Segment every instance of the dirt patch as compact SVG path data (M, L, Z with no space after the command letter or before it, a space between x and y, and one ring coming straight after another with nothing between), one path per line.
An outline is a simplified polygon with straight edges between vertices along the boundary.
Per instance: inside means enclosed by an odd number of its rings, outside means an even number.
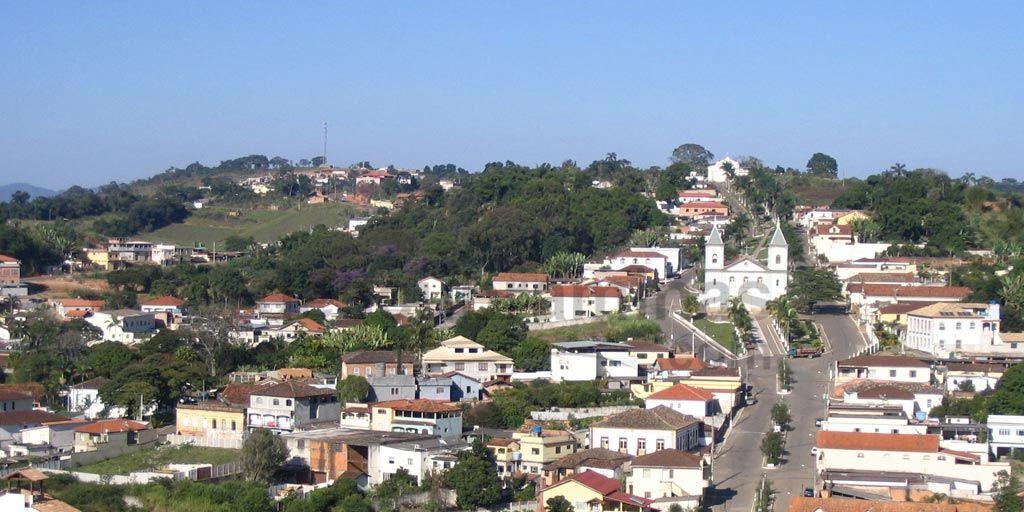
M53 298L68 297L71 291L84 289L99 294L106 292L110 287L105 280L90 277L50 276L37 276L24 279L30 286L31 295L46 298Z

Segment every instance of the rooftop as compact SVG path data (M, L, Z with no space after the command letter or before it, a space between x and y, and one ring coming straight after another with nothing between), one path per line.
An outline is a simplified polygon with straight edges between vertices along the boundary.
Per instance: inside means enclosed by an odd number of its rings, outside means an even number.
M357 350L359 351L350 352L341 356L341 361L348 364L366 364L389 363L397 364L397 352L393 351L383 350L367 351L369 350ZM411 363L411 357L405 361L405 363Z
M664 406L660 406L649 409L636 409L624 411L597 422L592 425L597 428L627 428L647 430L675 430L699 423L699 419L683 414Z
M672 358L658 358L655 364L660 370L671 371L689 371L702 370L708 366L705 362L695 357L689 356L677 356Z
M713 393L707 390L693 387L683 383L678 383L670 387L654 393L647 397L647 399L664 400L697 401L707 402L714 399Z
M107 419L84 425L75 428L74 431L81 433L101 434L111 432L133 432L150 429L149 424L123 419Z
M371 405L376 408L389 408L395 410L414 412L430 413L449 412L458 412L462 410L459 406L449 402L424 399L408 400L410 399L402 399L396 400L377 402Z
M703 458L700 454L674 449L664 449L640 456L634 459L631 464L632 467L650 467L673 468L696 468L701 467Z
M548 280L548 275L544 273L527 273L505 272L501 272L492 279L492 282L541 282L546 283Z
M184 300L168 295L147 300L140 305L145 306L166 306L179 307L185 304Z
M924 361L905 356L887 355L863 355L836 362L839 367L849 366L862 367L883 367L906 368L930 368L930 364Z
M295 380L288 380L280 383L258 388L252 391L249 395L289 398L303 398L319 396L329 396L334 394L335 390L328 388L315 387L305 383Z
M913 452L934 453L939 451L940 436L929 434L901 434L823 431L817 431L816 446L820 448L846 450L882 451L901 452Z
M984 318L988 309L989 305L984 303L960 303L938 302L910 311L908 314L921 317L940 318L963 318L967 319Z
M552 297L590 297L621 298L621 293L618 288L606 286L568 285L556 285L551 288L550 293Z
M827 498L817 498L798 496L793 496L790 500L788 512L958 512L958 505L946 503L933 503L902 501L880 501L833 497Z
M619 467L633 459L631 455L602 448L592 448L579 451L546 464L543 469L547 471L559 469L575 469L581 467L593 467L605 469L614 469Z
M278 303L293 302L299 300L283 293L273 293L262 298L257 302L270 303Z

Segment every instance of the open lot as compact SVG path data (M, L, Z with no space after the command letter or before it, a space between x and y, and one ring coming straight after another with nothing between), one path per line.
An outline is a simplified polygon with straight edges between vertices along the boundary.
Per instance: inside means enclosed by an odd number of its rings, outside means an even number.
M79 472L100 474L104 475L111 474L125 475L132 472L156 468L172 463L189 464L207 463L216 465L236 461L241 456L238 450L181 445L179 446L163 446L143 449L106 460L82 466L74 470Z
M734 327L732 323L717 323L709 321L705 317L694 321L694 325L696 326L716 341L728 349L734 354L740 354L740 342L736 336Z
M346 204L329 203L317 205L304 204L281 210L251 210L222 207L210 207L195 211L184 223L170 225L150 233L140 234L138 238L154 242L171 243L178 245L191 245L198 242L210 247L215 242L221 242L230 236L252 237L258 242L273 242L288 234L298 230L305 230L319 224L331 227L346 226L348 218L359 215L355 206Z

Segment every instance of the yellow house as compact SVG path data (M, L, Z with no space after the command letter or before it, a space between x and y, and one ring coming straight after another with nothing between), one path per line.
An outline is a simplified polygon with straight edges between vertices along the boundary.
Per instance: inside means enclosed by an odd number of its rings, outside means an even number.
M539 425L532 425L528 424L513 433L513 439L519 446L520 460L519 464L521 473L540 474L544 465L567 455L575 453L579 445L576 440L568 431L553 429L544 429Z
M245 429L245 408L214 401L207 401L194 404L179 404L176 409L176 434L184 436L199 438L229 440L242 440Z
M520 446L515 440L507 438L499 438L495 437L487 441L486 447L493 453L499 476L506 477L514 475L519 472L520 450Z
M544 489L538 493L538 502L540 510L549 499L560 496L567 500L574 510L580 511L625 512L644 512L652 510L651 506L652 500L632 495L622 491L620 482L591 470L588 470L568 477Z
M85 259L90 265L96 268L109 271L113 269L110 261L108 249L86 248L85 251Z
M862 211L854 210L841 214L835 218L836 224L841 225L848 225L855 221L860 220L865 220L870 217Z

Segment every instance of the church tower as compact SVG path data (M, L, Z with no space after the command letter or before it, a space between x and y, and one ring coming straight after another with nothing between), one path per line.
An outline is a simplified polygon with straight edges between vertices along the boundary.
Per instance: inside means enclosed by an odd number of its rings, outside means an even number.
M716 225L714 226L705 244L705 259L704 266L705 270L720 270L724 268L724 259L725 245Z
M777 222L775 230L768 246L768 257L767 266L769 270L776 271L788 271L788 244L781 230L781 225Z

